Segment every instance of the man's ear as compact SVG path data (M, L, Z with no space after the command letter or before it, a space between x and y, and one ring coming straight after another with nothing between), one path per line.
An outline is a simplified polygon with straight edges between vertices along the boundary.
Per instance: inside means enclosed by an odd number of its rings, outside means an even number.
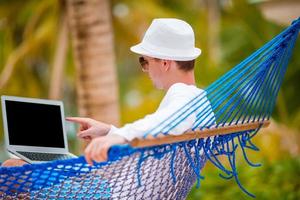
M171 66L171 61L169 60L162 60L164 68L164 71L169 71Z

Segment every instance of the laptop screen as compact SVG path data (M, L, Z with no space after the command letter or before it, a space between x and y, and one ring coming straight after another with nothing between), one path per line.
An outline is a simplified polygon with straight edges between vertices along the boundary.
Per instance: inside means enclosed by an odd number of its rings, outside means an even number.
M62 123L61 109L59 105L52 105L35 103L25 102L21 102L10 100L6 100L6 112L9 140L10 145L34 146L39 147L46 147L63 148L65 147L64 142L63 124Z

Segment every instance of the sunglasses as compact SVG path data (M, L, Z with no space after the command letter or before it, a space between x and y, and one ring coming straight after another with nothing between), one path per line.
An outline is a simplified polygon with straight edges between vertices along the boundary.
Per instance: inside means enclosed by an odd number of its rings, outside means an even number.
M150 63L143 57L139 57L139 62L141 66L143 72L144 70L144 72L148 71L148 67L146 66Z

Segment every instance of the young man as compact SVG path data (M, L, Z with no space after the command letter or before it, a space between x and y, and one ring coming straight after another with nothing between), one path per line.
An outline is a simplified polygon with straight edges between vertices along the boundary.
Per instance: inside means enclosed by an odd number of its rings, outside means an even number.
M140 55L139 60L143 71L147 72L155 87L166 91L166 94L155 112L146 116L142 119L126 125L120 128L88 118L70 117L66 120L81 124L80 130L77 134L79 138L90 141L84 152L86 160L91 165L93 160L98 162L107 160L107 152L110 147L117 144L123 144L128 142L135 138L142 137L147 132L169 117L192 99L204 91L195 87L194 68L194 60L201 54L201 50L194 46L195 41L193 29L189 24L179 19L167 18L154 19L145 34L141 43L131 47L131 51ZM168 132L171 134L181 134L192 127L196 119L196 115L207 105L204 105ZM211 111L210 115L214 115Z
M194 31L190 25L182 20L169 18L162 18L160 19L154 19L145 34L141 43L131 47L131 51L140 55L139 60L143 71L147 73L157 89L161 89L167 91L166 95L161 102L158 109L153 113L143 118L120 128L87 118L83 118L71 117L66 120L79 123L81 127L77 137L91 141L85 150L85 157L88 163L92 164L93 160L98 162L107 160L107 151L113 145L126 143L135 138L142 137L147 132L169 117L192 99L204 91L195 87L194 68L194 60L201 54L201 50L195 47ZM207 105L204 105L175 127L168 133L173 134L181 134L192 127L196 119L196 115ZM213 115L212 110L209 117Z

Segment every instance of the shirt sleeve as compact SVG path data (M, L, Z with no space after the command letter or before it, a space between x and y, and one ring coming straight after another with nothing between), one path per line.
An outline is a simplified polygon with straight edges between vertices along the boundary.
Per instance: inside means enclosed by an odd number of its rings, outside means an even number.
M143 118L136 121L132 123L127 124L120 128L115 128L117 127L112 126L108 134L116 134L122 136L127 140L130 141L135 138L139 138L143 137L145 133L147 133L170 117L179 109L187 103L190 99L183 95L181 96L174 96L172 100L162 108L158 110L152 114L147 115ZM197 114L193 113L183 120L174 127L168 133L172 135L176 135L181 134L187 130L191 128L196 119L196 115Z

